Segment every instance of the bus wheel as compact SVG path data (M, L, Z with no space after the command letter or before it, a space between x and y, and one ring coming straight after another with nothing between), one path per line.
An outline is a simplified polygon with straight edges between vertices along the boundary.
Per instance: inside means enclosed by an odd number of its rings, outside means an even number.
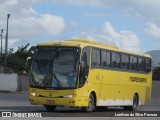
M106 106L97 106L96 109L96 111L105 111L109 108Z
M55 111L56 107L57 106L48 105L44 105L44 106L47 110L48 111L52 112Z
M95 98L93 94L90 94L88 102L88 106L87 107L83 107L82 109L87 112L91 112L94 111L95 107Z
M125 111L126 110L135 111L138 105L138 97L135 93L133 100L133 105L131 106L124 106Z

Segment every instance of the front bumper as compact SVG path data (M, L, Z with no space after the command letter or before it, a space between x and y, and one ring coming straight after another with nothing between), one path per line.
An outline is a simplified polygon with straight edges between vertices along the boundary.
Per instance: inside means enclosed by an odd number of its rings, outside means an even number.
M46 97L42 97L30 96L29 99L31 104L36 105L47 105L62 106L77 107L89 106L88 105L88 101L87 97L83 97L67 98L55 98L51 97L53 98Z

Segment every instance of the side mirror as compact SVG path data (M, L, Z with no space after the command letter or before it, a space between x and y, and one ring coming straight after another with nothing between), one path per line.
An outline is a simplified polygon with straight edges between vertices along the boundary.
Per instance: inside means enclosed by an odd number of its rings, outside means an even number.
M32 58L31 57L27 57L26 61L25 70L26 71L30 70L31 66Z
M80 71L83 75L85 71L85 65L83 61L81 61L80 64Z

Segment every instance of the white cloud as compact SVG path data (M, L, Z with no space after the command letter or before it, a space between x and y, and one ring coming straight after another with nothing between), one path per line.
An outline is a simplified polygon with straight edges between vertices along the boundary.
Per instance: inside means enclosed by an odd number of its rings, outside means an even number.
M74 21L71 21L69 25L70 27L74 27L72 28L78 27L78 22Z
M84 13L84 16L95 17L106 17L108 15L101 13L97 13L87 12L89 13Z
M142 52L143 52L141 48L141 43L139 39L136 34L130 31L123 30L119 32L115 31L115 30L111 24L107 21L102 25L103 26L99 29L94 29L87 32L83 32L79 35L75 36L77 39L77 37L80 38L85 38L98 41L105 43L106 43L118 46L119 48L131 51Z
M64 4L72 5L83 6L87 6L98 7L111 8L120 11L123 16L139 20L142 20L144 24L148 23L150 23L146 26L145 31L154 38L159 38L159 33L160 25L158 25L160 20L160 14L159 16L160 10L160 0L51 0L55 3ZM89 14L90 16L93 14ZM154 32L152 31L153 29L154 31ZM86 12L85 14L87 14ZM159 31L156 31L157 30Z
M160 6L160 0L126 0L122 1L112 0L52 0L52 2L61 4L76 5L82 6L83 5L95 7L101 7L119 9L123 10L124 12L133 17L133 15L137 17L145 17L143 18L148 19L154 21L160 20L159 12L160 10L159 4Z
M144 30L151 35L153 37L157 39L160 39L160 25L155 24L157 23L151 23L151 22L147 24L147 28Z
M62 32L64 29L66 25L63 17L54 15L52 14L42 14L33 9L32 6L35 3L39 1L37 0L29 0L31 1L25 0L4 0L6 1L1 1L0 8L1 17L0 15L1 22L0 20L0 27L4 29L5 30L6 28L6 24L7 14L10 13L11 15L9 19L9 38L11 42L10 43L14 44L14 43L18 38L18 40L29 39L46 35L56 35ZM3 32L5 33L5 31Z
M51 0L52 2L62 4L75 5L81 6L84 5L95 6L95 7L99 6L99 7L103 5L103 2L105 2L105 0Z

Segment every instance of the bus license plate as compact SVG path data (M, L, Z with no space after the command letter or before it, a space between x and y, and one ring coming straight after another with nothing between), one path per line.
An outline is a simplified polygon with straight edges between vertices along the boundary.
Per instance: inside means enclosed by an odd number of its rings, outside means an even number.
M49 104L55 104L55 101L53 100L46 100L46 103Z

